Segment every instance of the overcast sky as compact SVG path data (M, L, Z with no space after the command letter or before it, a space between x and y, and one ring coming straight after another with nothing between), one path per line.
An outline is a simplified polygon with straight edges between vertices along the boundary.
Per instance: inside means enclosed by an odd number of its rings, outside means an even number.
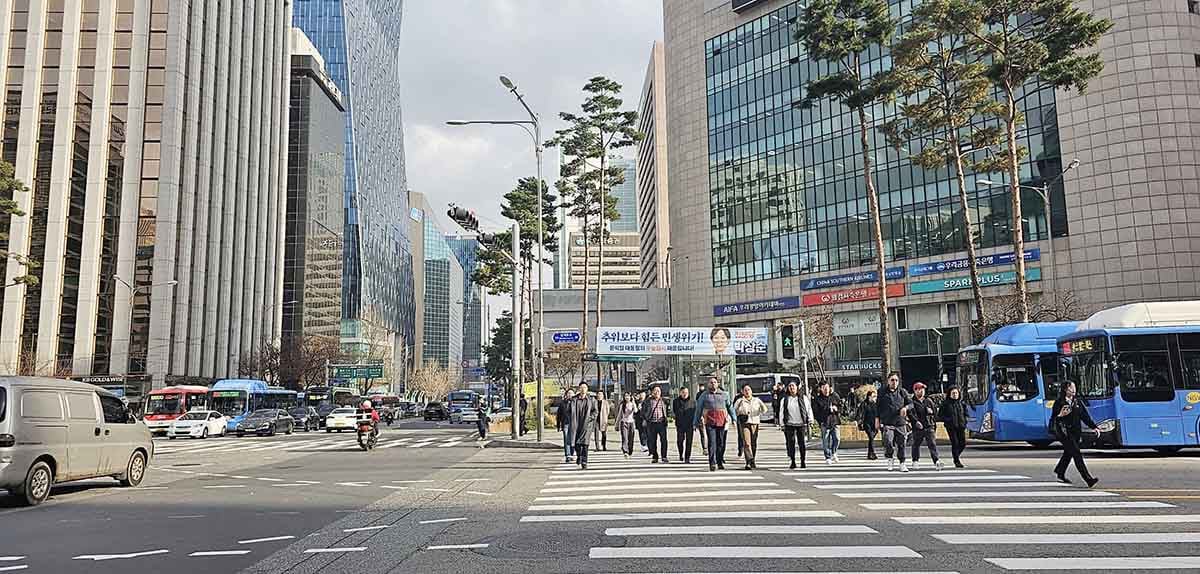
M484 228L497 229L506 223L499 214L500 199L521 177L534 175L535 167L531 138L517 126L445 126L446 119L488 120L526 119L525 111L497 80L502 73L512 79L543 122L543 141L564 125L557 119L560 111L578 112L586 79L601 74L624 85L625 109L636 109L652 42L662 37L661 0L405 0L401 53L402 103L409 188L424 193L446 226L445 207L450 202L476 209ZM557 169L557 150L546 151L544 175L553 187Z

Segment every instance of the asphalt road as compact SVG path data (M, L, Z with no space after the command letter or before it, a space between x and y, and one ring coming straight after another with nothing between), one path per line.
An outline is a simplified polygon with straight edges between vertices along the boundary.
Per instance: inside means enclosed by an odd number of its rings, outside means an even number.
M966 471L922 469L905 474L887 472L883 463L867 461L861 448L845 451L840 464L829 467L819 460L819 445L810 446L809 469L788 473L778 431L763 429L758 471L743 471L729 450L727 471L709 473L697 445L692 464L652 465L640 452L628 461L615 452L594 453L589 471L563 464L561 451L479 447L467 427L412 422L384 432L378 451L360 452L351 434L299 434L286 437L163 441L144 487L124 490L107 481L59 487L48 504L28 510L0 497L0 572L27 565L26 572L263 572L395 573L804 572L1196 572L1200 567L1200 449L1165 457L1152 452L1088 452L1088 464L1103 481L1095 490L1054 484L1051 470L1059 451L974 443L966 453Z

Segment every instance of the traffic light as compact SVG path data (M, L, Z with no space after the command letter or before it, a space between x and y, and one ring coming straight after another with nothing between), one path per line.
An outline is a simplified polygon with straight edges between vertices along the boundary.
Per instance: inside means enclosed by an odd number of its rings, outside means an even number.
M474 213L466 208L451 205L447 213L448 217L465 229L469 231L478 231L479 227L479 223Z
M794 360L796 358L796 354L794 334L794 327L789 325L781 327L781 333L782 353L784 359Z
M486 247L496 247L497 238L495 234L489 233L477 233L477 239L479 243Z

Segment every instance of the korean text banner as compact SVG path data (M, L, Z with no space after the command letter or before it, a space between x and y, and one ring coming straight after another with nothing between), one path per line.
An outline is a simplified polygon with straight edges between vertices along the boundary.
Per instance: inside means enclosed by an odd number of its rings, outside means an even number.
M597 331L597 355L709 355L732 356L765 356L768 352L768 330L760 328L668 328L600 327Z

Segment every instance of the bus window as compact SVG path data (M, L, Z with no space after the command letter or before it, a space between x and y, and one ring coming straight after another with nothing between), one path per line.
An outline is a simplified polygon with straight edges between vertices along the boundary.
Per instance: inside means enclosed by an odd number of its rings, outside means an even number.
M246 406L246 393L243 391L212 391L211 409L220 412L228 417L237 417L242 415L247 411Z
M983 350L967 350L959 353L958 360L958 380L963 385L964 397L970 404L980 405L986 402L989 395L987 371L987 352Z
M1183 350L1181 354L1183 365L1183 387L1189 389L1200 389L1200 351L1189 351Z
M1060 392L1061 383L1059 376L1059 355L1055 354L1041 354L1038 358L1039 366L1043 382L1043 387L1045 391L1044 396L1045 400L1055 400Z
M1064 365L1065 382L1069 381L1076 383L1078 396L1089 399L1109 397L1113 392L1106 377L1105 360L1105 352L1074 353Z
M1033 358L1031 354L1015 354L1013 355L996 355L993 359L993 376L997 394L997 399L1002 402L1019 402L1034 399L1038 394L1038 388Z
M1131 402L1164 402L1174 400L1175 396L1166 337L1159 335L1132 335L1114 337L1114 372L1121 389L1122 399Z
M178 394L150 395L148 401L144 414L149 415L162 415L179 414L185 412L183 405L183 393Z

